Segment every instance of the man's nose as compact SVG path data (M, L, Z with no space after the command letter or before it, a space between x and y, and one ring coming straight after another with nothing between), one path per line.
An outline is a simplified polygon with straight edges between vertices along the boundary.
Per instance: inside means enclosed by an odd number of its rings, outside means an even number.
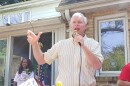
M75 26L79 26L79 24L77 23L75 23Z

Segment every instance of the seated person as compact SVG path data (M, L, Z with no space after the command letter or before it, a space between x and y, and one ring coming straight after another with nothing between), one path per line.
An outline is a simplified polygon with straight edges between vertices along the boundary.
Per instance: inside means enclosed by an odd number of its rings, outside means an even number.
M130 86L130 63L127 64L123 67L121 72L118 78L117 85L120 86Z
M17 71L15 76L14 79L14 86L18 86L30 78L33 78L34 76L33 68L31 63L30 59L27 59L23 58L20 64L18 71Z

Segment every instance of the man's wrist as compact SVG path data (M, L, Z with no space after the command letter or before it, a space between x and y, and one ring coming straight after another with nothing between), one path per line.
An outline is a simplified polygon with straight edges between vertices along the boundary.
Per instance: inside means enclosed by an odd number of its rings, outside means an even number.
M38 47L38 45L39 47L38 42L34 43L33 43L32 47Z
M82 46L80 47L85 48L85 45L83 44L80 45Z

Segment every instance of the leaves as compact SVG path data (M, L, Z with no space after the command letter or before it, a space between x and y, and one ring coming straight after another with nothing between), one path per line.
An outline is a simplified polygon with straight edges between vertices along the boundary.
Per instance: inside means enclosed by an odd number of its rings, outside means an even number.
M0 5L3 5L1 6L6 5L17 3L22 2L29 1L31 0L0 0Z
M125 56L124 47L123 46L119 46L112 49L114 50L108 54L108 58L107 56L106 59L104 61L103 65L103 69L101 70L106 71L117 71L121 70L125 63Z

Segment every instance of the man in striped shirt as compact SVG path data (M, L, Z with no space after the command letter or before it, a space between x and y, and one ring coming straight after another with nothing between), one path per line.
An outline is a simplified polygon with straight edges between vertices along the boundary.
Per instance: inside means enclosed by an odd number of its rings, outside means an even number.
M83 14L79 13L74 13L70 21L70 29L72 33L73 33L71 38L63 40L62 40L52 46L52 48L48 50L49 51L43 53L38 46L38 41L42 33L40 31L36 36L32 31L28 30L27 34L27 38L28 42L32 45L33 53L35 58L39 65L40 64L46 63L50 64L56 59L58 59L58 71L59 73L56 80L61 82L63 86L94 86L96 85L96 81L94 76L95 72L95 70L100 69L103 61L103 56L102 56L100 47L98 42L93 39L89 38L85 35L85 31L87 30L87 19Z

